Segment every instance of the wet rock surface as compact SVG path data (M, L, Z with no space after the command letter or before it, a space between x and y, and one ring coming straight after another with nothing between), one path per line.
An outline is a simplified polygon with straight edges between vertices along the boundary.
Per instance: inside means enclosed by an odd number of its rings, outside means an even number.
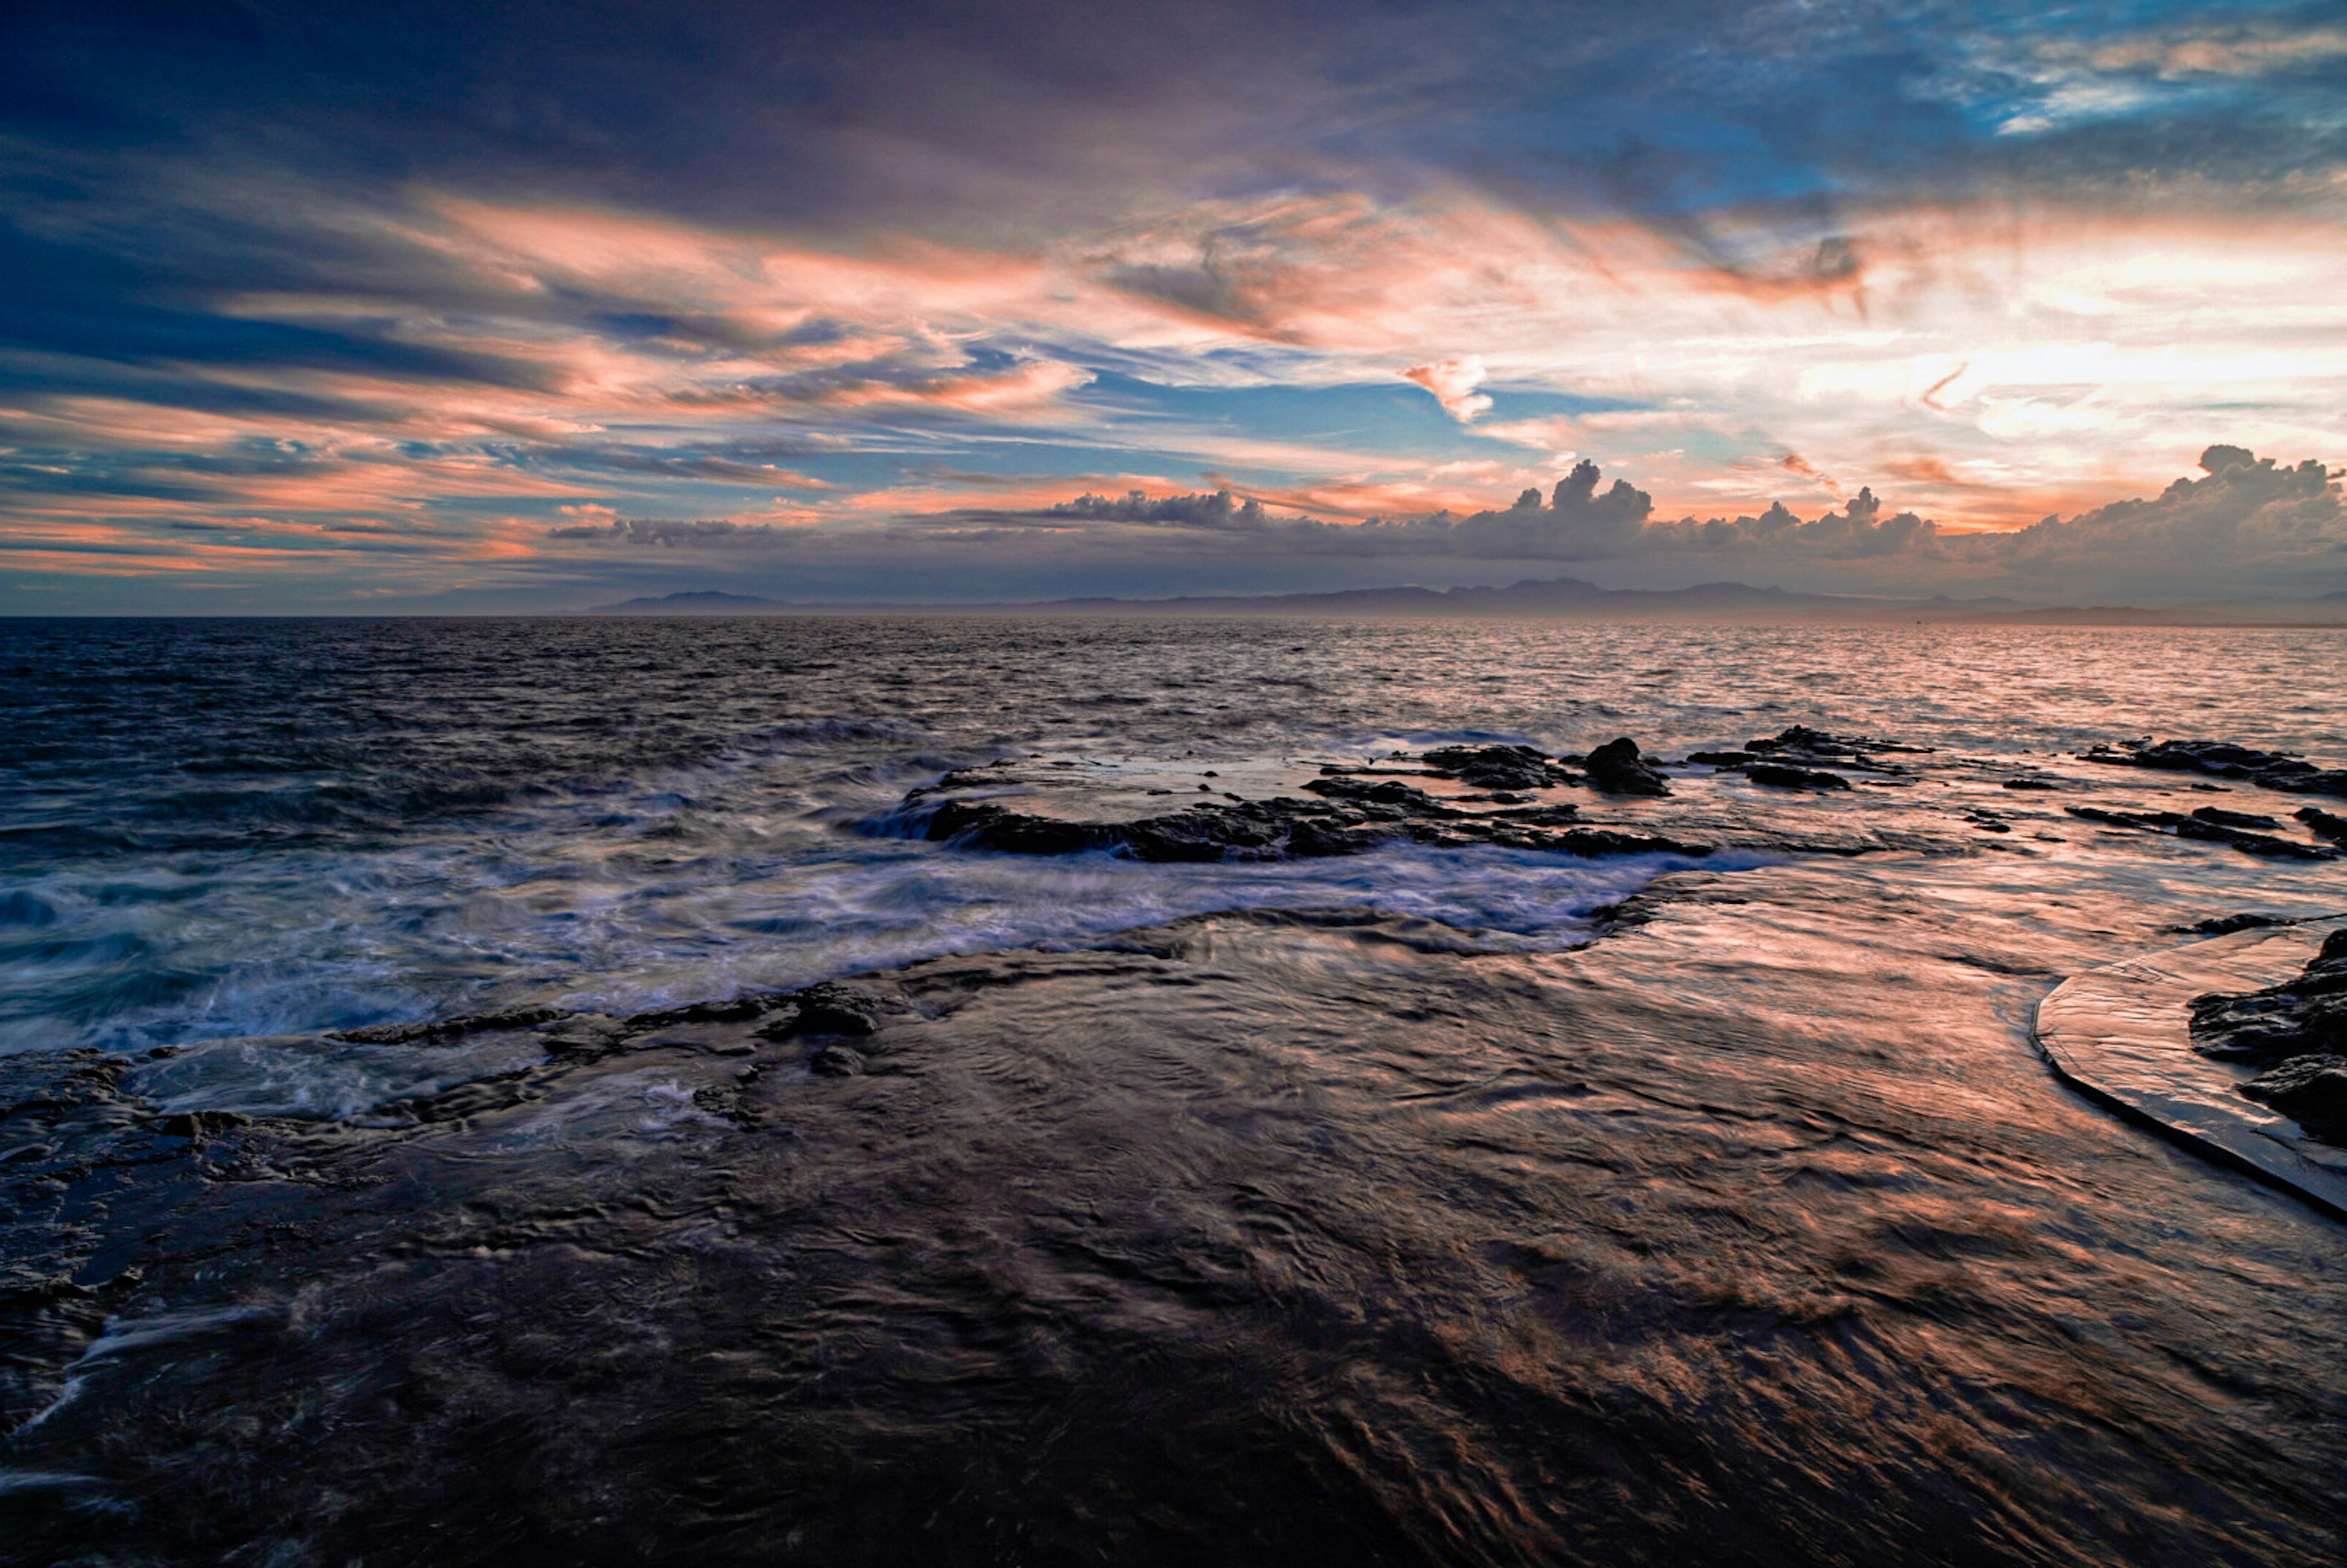
M2347 1145L2347 1055L2326 1054L2294 1057L2271 1068L2240 1086L2243 1094L2295 1119L2313 1136L2334 1144Z
M1302 762L1203 768L1171 763L1117 769L1082 759L1033 759L962 770L907 793L899 808L866 829L1010 854L1064 855L1105 851L1153 863L1274 861L1359 855L1397 842L1444 847L1487 844L1590 856L1645 853L1702 854L1718 846L1837 854L1921 845L1907 826L1860 826L1843 811L1829 830L1757 810L1763 798L1819 815L1839 796L1862 811L1868 793L1973 783L2004 792L2095 794L2093 785L1940 754L1897 740L1795 725L1733 750L1694 751L1681 763L1655 757L1624 735L1582 755L1551 756L1525 744L1447 745L1363 764ZM2333 859L2347 818L2304 807L2289 819L2209 803L2182 812L2162 805L2075 804L2063 807L2072 819L2276 860ZM2052 814L1966 799L1953 814L1971 832L2048 838ZM2098 761L2201 753L2102 748ZM2270 772L2277 754L2212 743L2222 756L2249 755ZM1723 779L1763 786L1737 797L1717 794ZM2155 784L2147 790L2102 793L2173 794L2178 786ZM2141 765L2154 778L2178 769L2164 763ZM2196 780L2185 788L2229 789Z
M1587 755L1585 765L1592 784L1599 790L1611 794L1661 796L1670 794L1669 783L1641 753L1635 742L1628 737L1621 737L1593 749Z
M1532 747L1513 744L1498 744L1477 747L1455 746L1430 749L1420 759L1430 771L1459 780L1481 789L1518 791L1581 784L1583 776Z
M2301 808L2291 815L2316 836L2335 844L2347 844L2347 817L2329 813L2318 808L2311 806Z
M1708 855L1713 845L1665 833L1583 823L1578 803L1525 795L1516 791L1553 791L1596 781L1523 746L1445 747L1383 769L1326 764L1293 784L1300 794L1247 798L1225 791L1224 799L1120 817L1114 811L1131 794L1107 797L1075 771L966 773L909 794L895 822L914 825L924 837L974 848L1036 856L1109 850L1145 862L1268 861L1358 855L1397 841L1440 846L1480 845L1548 850L1585 857L1635 854ZM1481 793L1436 795L1426 785L1438 781L1468 785ZM1636 774L1661 780L1625 740Z
M1644 897L1616 939L1541 958L1481 950L1467 933L1363 911L1210 917L1126 933L1111 948L944 958L837 984L611 1020L600 1044L431 1102L399 1126L255 1120L195 1139L155 1126L116 1061L88 1054L5 1061L9 1293L0 1298L0 1561L159 1564L1035 1563L1669 1563L1849 1562L2327 1563L2339 1540L2342 1389L2321 1245L2188 1163L2143 1159L2123 1130L2045 1091L2003 1016L2043 982L2046 932L2018 922L1951 941L1883 914L1905 897L1786 868ZM2260 1270L2237 1266L2251 1214L2272 1252ZM1796 963L1732 968L1760 939Z
M2347 929L2332 933L2301 975L2278 985L2245 994L2208 994L2192 1001L2190 1026L2196 1050L2217 1060L2250 1063L2261 1069L2260 1075L2240 1086L2242 1093L2299 1120L2313 1136L2333 1143L2347 1142Z
M1851 787L1848 781L1838 774L1770 762L1755 761L1743 766L1744 775L1754 783L1780 787L1804 789L1847 790Z
M2222 1060L2265 1061L2302 1054L2347 1052L2347 932L2332 933L2300 976L2276 986L2239 995L2208 995L2193 1001L2191 1026L2197 1050Z
M2347 796L2347 769L2322 769L2301 756L2220 741L2200 740L2168 740L2156 743L2125 743L2114 747L2099 747L2082 754L2085 760L2098 764L2198 774L2248 782L2262 787L2292 793Z
M2074 804L2064 809L2074 817L2111 826L2172 835L2178 837L2224 845L2245 853L2280 858L2314 860L2336 858L2336 851L2325 846L2246 830L2231 824L2246 820L2278 825L2270 819L2202 808L2188 815L2170 811L2127 811Z

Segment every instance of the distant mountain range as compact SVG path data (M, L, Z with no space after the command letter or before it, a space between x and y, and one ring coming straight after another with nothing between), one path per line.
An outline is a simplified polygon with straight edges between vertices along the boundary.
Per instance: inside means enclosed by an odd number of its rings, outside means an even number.
M1259 614L1273 615L1775 619L1780 618L2054 625L2332 625L2347 623L2347 612L2323 605L2211 605L2151 609L2126 606L2028 607L2006 598L1900 600L1795 592L1737 582L1717 582L1674 589L1608 589L1578 579L1524 579L1506 587L1396 588L1243 596L1189 596L1156 599L1086 598L973 604L948 604L893 601L803 603L710 590L679 592L593 607L583 613L624 616L743 616L863 613L1046 614Z

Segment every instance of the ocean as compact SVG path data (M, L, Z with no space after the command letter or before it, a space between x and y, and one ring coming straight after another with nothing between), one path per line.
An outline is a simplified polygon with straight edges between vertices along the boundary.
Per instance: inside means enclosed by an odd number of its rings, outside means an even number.
M2295 795L2082 758L2098 745L2208 737L2347 763L2347 632L936 615L928 618L0 620L0 1058L116 1062L143 1113L228 1115L257 1163L210 1168L184 1255L43 1188L15 1199L16 1274L80 1281L87 1309L46 1296L17 1340L0 1510L20 1504L44 1553L86 1539L137 1561L730 1562L2335 1562L2347 1503L2347 1264L2337 1223L2078 1101L2030 1049L2030 1010L2065 976L2191 938L2192 922L2248 911L2290 919L2347 910L2340 861L2258 855L2084 818L2065 807L2262 812L2294 843ZM1060 771L1082 793L1245 802L1457 745L1519 744L1573 760L1621 735L1667 764L1667 797L1543 793L1646 846L1609 853L1399 833L1360 854L1147 860L1112 846L1020 855L927 835L923 790L979 777L1015 804ZM720 1091L712 1035L576 1092L518 1029L427 1050L329 1036L521 1008L625 1017L846 979L875 987L910 1040L834 1082L798 1066ZM1797 726L1898 743L1844 790L1771 789L1696 763ZM337 1209L286 1173L363 1157L416 1209ZM599 1243L547 1217L634 1204L694 1219ZM314 1229L312 1255L249 1251L266 1224ZM538 1109L461 1096L506 1081L545 1085ZM438 1313L477 1326L418 1349L401 1337ZM506 1451L526 1456L503 1491L477 1472Z

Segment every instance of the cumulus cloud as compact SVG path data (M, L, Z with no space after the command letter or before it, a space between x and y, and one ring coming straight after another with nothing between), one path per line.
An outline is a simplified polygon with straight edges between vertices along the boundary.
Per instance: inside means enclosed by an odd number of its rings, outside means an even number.
M1032 510L963 509L918 519L931 538L956 532L966 543L1003 545L1049 531L1077 553L1205 548L1255 559L1379 558L1399 561L1614 564L1643 580L1709 580L1730 575L1824 590L1925 594L1955 589L2035 598L2131 595L2159 601L2227 597L2300 597L2347 587L2347 507L2338 477L2314 460L2286 466L2237 446L2213 446L2202 455L2202 477L2178 479L2156 497L2126 501L2014 530L1961 532L1887 503L1868 486L1828 511L1806 518L1780 502L1736 517L1656 518L1648 493L1583 460L1547 495L1528 487L1507 507L1340 523L1281 512L1231 493L1090 495Z
M1415 366L1402 372L1403 377L1431 392L1446 413L1464 425L1493 407L1493 399L1474 390L1487 376L1486 365L1480 356L1469 355Z

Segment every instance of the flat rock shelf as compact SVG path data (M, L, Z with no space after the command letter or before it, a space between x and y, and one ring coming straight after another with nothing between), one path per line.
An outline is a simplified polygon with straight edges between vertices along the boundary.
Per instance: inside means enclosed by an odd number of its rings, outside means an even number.
M2189 1003L2205 992L2247 992L2291 979L2310 961L2329 932L2347 926L2343 917L2214 937L2081 973L2062 983L2038 1005L2034 1030L2035 1042L2059 1077L2088 1096L2227 1165L2294 1192L2335 1216L2347 1220L2347 1151L2310 1139L2295 1121L2270 1111L2238 1092L2252 1072L2195 1052L2188 1031Z

